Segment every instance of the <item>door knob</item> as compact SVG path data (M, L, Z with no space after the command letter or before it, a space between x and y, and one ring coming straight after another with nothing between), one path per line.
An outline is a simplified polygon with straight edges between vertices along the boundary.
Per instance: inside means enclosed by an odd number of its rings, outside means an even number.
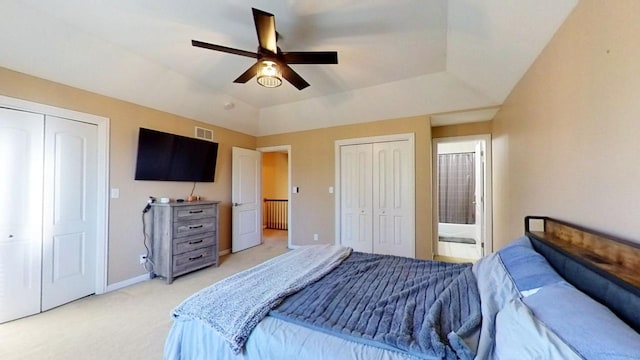
M233 203L233 206L236 207L240 205L239 203Z

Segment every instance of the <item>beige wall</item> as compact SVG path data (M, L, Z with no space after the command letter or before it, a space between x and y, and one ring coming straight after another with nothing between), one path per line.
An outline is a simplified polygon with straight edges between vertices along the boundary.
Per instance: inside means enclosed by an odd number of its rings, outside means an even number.
M635 241L640 241L640 96L640 0L582 0L507 99L493 122L494 235L496 247L500 247L523 232L522 218L528 214L553 216Z
M0 94L7 96L110 118L109 173L110 188L120 188L120 199L110 199L109 216L108 284L113 284L144 274L144 269L139 265L138 255L144 253L141 218L140 214L148 196L185 197L191 192L192 183L172 182L133 181L138 128L145 127L187 136L193 136L193 126L197 125L215 130L215 140L220 143L215 183L197 183L194 194L210 199L222 201L220 217L220 250L229 249L231 240L231 147L236 146L253 149L259 146L292 145L292 186L300 186L300 193L292 195L294 230L294 244L312 243L312 234L319 233L320 242L334 242L334 197L328 191L329 186L334 186L334 141L340 139L414 132L416 141L416 253L419 258L432 258L430 237L431 229L431 165L430 128L427 116L381 121L258 138L174 115L12 71L0 67Z
M141 210L146 204L148 196L187 197L194 183L176 182L134 181L138 127L146 127L187 136L193 136L195 124L215 131L215 141L220 143L215 183L198 183L194 193L205 198L222 201L220 216L220 250L230 249L231 225L230 213L231 175L231 146L237 146L255 149L255 137L246 135L163 112L15 72L4 68L0 68L0 94L7 96L110 118L110 188L120 188L120 198L110 200L109 217L108 284L112 284L144 274L144 270L139 264L138 255L145 253L142 233Z
M284 145L291 145L292 186L298 186L301 192L291 195L292 217L291 222L292 240L295 245L318 243L313 241L313 234L319 234L319 243L333 243L335 239L335 197L328 190L330 186L335 186L335 140L403 133L415 133L416 189L416 255L421 258L432 258L431 231L431 136L428 116L407 118L366 123L261 137L257 138L257 146L262 147Z
M263 198L278 199L287 199L288 193L288 153L270 152L265 152L262 156L262 194Z
M638 189L640 142L640 107L637 102L640 91L640 43L639 0L619 0L610 3L600 0L582 0L507 99L492 123L494 200L494 245L496 250L522 233L522 218L529 214L548 215L575 222L639 242L640 193ZM109 285L143 274L137 256L144 252L140 214L148 195L178 197L188 196L192 184L133 181L137 130L140 126L191 136L194 124L214 129L220 149L215 183L198 184L195 194L223 201L221 216L221 250L230 248L230 207L231 145L248 148L291 144L292 186L300 186L300 193L292 195L293 217L293 240L295 244L312 243L312 234L319 233L321 242L332 242L334 238L334 196L328 192L328 186L334 186L334 140L409 132L416 133L416 251L420 258L431 258L431 130L427 116L375 122L255 138L250 136L0 68L0 94L41 103L104 116L111 119L110 166L110 187L120 188L120 199L111 199L109 231Z

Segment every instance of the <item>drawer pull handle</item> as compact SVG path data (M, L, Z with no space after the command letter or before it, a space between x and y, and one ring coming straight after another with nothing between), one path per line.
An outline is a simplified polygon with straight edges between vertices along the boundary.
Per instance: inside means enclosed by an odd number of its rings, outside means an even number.
M201 258L205 255L202 254L196 257L189 258L189 261L193 261Z
M190 245L202 243L203 241L204 240L199 240L197 241L193 241L189 242Z
M187 228L192 229L196 229L201 228L204 226L201 224L199 225L190 226Z
M195 214L202 213L205 211L201 210L190 210L189 213L191 214Z

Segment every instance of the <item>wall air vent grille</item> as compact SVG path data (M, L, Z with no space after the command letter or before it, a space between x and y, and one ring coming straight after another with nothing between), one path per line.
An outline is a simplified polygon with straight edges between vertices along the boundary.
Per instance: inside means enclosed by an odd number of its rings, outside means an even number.
M195 126L195 137L199 139L210 141L213 141L213 130L199 127Z

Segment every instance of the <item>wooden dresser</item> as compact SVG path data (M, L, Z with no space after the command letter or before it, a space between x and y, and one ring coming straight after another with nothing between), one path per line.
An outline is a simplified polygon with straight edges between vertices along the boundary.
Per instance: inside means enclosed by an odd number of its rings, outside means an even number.
M213 265L218 266L218 212L219 201L199 201L197 202L186 202L156 203L152 204L153 216L151 239L151 258L153 265L152 277L159 276L164 277L169 285L176 277L204 267Z

